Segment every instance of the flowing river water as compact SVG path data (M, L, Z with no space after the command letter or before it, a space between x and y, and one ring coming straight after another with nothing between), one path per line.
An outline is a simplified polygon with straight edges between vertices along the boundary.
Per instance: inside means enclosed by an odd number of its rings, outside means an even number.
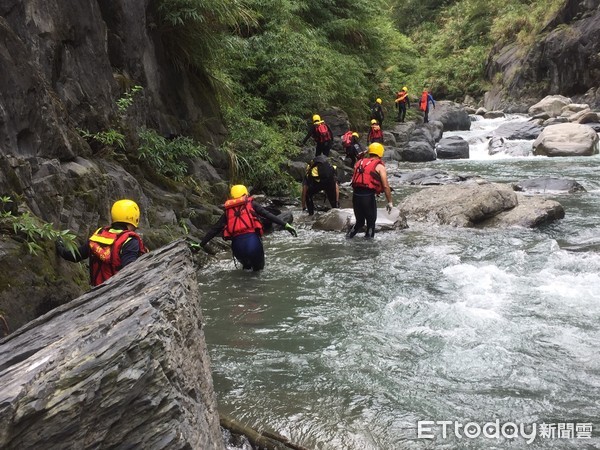
M260 274L242 272L225 256L199 273L206 332L220 410L255 428L274 430L311 449L364 449L493 448L600 448L600 252L593 247L600 242L600 156L565 158L488 156L485 135L506 120L524 120L523 117L476 121L469 132L453 132L470 140L471 159L388 165L391 172L434 168L454 173L478 175L491 181L508 183L544 175L577 180L587 191L574 194L545 194L565 206L566 218L538 229L467 229L410 223L407 230L377 233L375 239L367 242L361 236L347 241L342 233L322 232L300 227L297 239L282 231L265 237L266 269ZM407 194L424 187L397 186L394 195L396 204ZM572 251L577 247L588 247L588 251ZM510 423L524 428L515 432Z

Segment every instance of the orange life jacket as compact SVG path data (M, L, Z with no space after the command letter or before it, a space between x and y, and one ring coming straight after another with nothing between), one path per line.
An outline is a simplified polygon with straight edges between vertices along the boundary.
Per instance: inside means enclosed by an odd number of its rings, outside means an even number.
M133 231L127 230L115 230L110 227L99 228L90 238L88 242L90 253L90 278L92 286L97 286L110 278L122 268L121 263L121 251L124 244L131 239L137 239L139 243L140 255L148 251L145 247L141 238L138 234Z
M428 104L429 100L429 95L427 91L424 91L421 97L420 102L420 108L422 111L426 111L427 109Z
M375 190L377 194L383 192L383 187L381 181L381 177L375 168L380 164L384 165L383 161L379 158L363 158L356 162L352 179L351 184L353 188L359 187L362 188L367 188Z
M243 234L255 232L262 236L263 232L263 228L261 223L256 216L252 202L253 198L248 196L243 197L226 201L225 205L226 225L223 232L223 238L227 240Z
M397 97L395 101L397 103L404 103L406 102L406 98L408 94L408 93L404 91L400 91L399 93L398 91Z

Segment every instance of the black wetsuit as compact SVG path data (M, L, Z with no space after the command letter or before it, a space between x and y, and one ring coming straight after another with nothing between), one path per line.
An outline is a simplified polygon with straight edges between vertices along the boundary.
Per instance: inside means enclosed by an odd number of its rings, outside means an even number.
M365 237L373 237L375 233L375 226L377 215L376 191L374 189L355 187L353 194L353 208L356 222L352 229L348 232L348 237L352 237L362 229L366 221L367 228L365 232Z

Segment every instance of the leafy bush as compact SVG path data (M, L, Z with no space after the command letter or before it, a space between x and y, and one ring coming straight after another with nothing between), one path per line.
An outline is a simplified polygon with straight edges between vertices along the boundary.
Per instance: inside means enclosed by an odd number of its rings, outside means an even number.
M205 160L209 159L206 147L196 142L191 138L183 136L179 136L171 140L165 138L159 135L155 130L143 128L138 131L140 142L138 150L138 155L140 159L147 162L151 168L155 170L160 174L171 178L177 181L182 181L187 173L188 167L186 160L190 158L200 158Z
M13 211L5 207L14 202L9 196L0 197L2 205L2 210L0 213L0 223L11 227L15 235L23 237L28 250L30 254L37 255L42 248L39 242L41 240L46 240L55 241L60 238L63 242L66 249L74 255L78 254L78 247L76 241L76 236L68 230L59 231L54 229L52 223L43 223L40 225L38 220L28 212L19 215L13 214Z
M117 148L124 150L126 143L125 139L125 135L119 131L111 128L111 129L95 133L91 133L87 130L81 129L77 129L80 135L85 139L89 141L94 141L108 147Z

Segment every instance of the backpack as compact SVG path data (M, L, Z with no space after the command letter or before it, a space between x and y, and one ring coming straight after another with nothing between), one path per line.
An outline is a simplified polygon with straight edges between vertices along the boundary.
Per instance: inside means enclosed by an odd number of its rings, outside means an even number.
M323 155L320 155L312 160L308 167L307 174L309 177L314 179L315 181L322 182L329 180L335 177L335 169ZM317 173L315 178L315 176L314 168L317 168Z
M332 137L327 126L322 120L316 127L317 142L321 143L325 142L330 141Z
M352 144L352 140L353 134L352 136L352 131L347 131L342 137L342 144L344 148L347 148L351 146Z

